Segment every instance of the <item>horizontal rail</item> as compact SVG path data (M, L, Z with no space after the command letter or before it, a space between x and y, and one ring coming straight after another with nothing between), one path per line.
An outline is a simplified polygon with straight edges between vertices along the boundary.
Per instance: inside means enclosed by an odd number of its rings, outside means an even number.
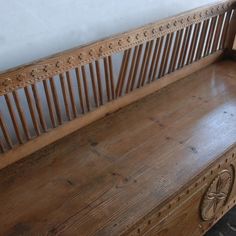
M162 20L134 30L116 36L83 46L66 51L44 59L13 69L0 73L0 95L6 94L15 90L35 83L53 76L53 75L62 73L71 69L91 63L91 62L134 47L153 39L159 38L170 33L183 29L191 25L222 14L235 7L235 0L227 0L214 4L213 4L192 10L176 16Z

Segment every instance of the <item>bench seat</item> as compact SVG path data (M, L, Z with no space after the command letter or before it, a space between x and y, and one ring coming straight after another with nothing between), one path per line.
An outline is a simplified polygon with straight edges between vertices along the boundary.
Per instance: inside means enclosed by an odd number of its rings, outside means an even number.
M156 235L199 235L203 233L216 221L220 218L221 212L213 219L205 222L200 215L204 193L209 190L209 186L219 173L231 167L235 160L236 120L236 62L225 60L211 65L179 81L174 83L147 97L93 123L35 153L30 156L0 171L0 220L1 224L0 235L138 235L142 234ZM232 207L236 197L236 187L234 185L227 203L221 210Z

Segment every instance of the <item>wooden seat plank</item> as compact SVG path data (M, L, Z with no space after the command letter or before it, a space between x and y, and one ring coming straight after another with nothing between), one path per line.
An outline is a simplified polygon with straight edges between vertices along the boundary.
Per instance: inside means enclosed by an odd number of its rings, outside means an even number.
M207 67L133 104L86 127L34 154L30 157L0 171L0 220L1 224L0 235L118 235L124 232L158 206L162 205L166 199L171 198L179 189L188 184L203 170L219 157L226 149L233 145L236 139L236 64L232 61L222 61Z

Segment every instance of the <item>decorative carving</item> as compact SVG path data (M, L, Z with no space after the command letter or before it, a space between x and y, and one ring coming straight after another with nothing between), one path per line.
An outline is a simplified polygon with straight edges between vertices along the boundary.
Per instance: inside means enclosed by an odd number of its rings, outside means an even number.
M202 188L210 189L210 187L207 188L206 182L213 178L211 176L219 171L219 167L223 166L222 170L214 179L211 183L216 180L219 175L225 179L225 172L230 173L230 187L232 187L234 182L234 168L232 164L235 160L236 156L235 155L236 147L234 147L225 153L217 163L216 163L203 174L187 188L187 191L182 191L178 194L174 196L172 200L167 204L166 204L161 208L158 207L151 212L146 216L140 220L128 230L125 235L135 236L133 235L141 235L147 233L154 225L158 225L164 218L173 214L173 209L178 209L179 206L188 199L189 201L189 194L193 194L197 191ZM224 213L231 207L236 204L236 198L232 199L228 203L228 198L231 191L231 188L230 188L227 196L225 205L222 210L218 216ZM199 220L199 224L198 226L202 233L206 232L215 222L215 221L211 221L209 225ZM169 208L170 204L173 207ZM214 218L217 220L219 218ZM151 224L148 223L151 222Z
M78 57L80 59L78 60L83 60L83 54L81 52Z
M56 67L59 68L60 68L62 64L61 61L59 61L56 63Z
M22 74L18 74L16 77L16 79L20 82L22 82L24 80L25 76Z
M75 60L76 59L72 56L70 57L69 57L67 61L69 64L73 64Z
M28 85L64 72L78 66L85 65L94 60L97 60L105 56L108 56L128 49L145 42L182 29L191 25L224 13L235 7L234 6L235 0L229 0L228 4L222 3L215 4L209 7L206 7L188 12L174 17L174 23L172 18L171 18L145 26L135 30L88 45L65 52L26 66L23 66L7 72L0 74L0 95ZM2 82L8 78L11 78L13 86L6 89ZM20 73L24 73L26 75L23 81L19 81L17 78ZM70 58L76 56L76 60L70 60ZM102 52L98 49L103 48Z
M94 55L94 50L91 49L89 52L89 55L92 56Z
M9 86L12 81L10 78L6 78L3 82L3 84L2 82L3 86Z
M47 66L49 65L45 65L44 69L42 69L46 72L48 72L49 67Z
M222 207L226 204L232 188L234 178L233 177L233 171L231 166L230 170L226 169L220 172L214 179L211 183L203 197L200 208L201 214L202 219L205 221L212 220L217 214Z
M36 77L37 73L37 69L31 71L31 75L32 77Z

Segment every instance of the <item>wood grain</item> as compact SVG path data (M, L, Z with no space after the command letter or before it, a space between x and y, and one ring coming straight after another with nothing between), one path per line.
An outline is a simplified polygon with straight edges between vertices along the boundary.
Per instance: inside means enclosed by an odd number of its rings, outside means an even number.
M143 235L143 229L154 234L161 231L163 235L173 235L173 232L180 232L185 236L193 229L187 220L192 218L195 226L199 216L194 214L198 210L197 206L201 196L201 189L206 190L219 171L236 164L235 157L236 123L236 97L235 62L229 61L222 61L195 73L125 108L120 111L94 123L36 153L26 160L6 168L0 172L0 222L5 226L0 228L0 235L32 235L36 234L81 235ZM209 222L200 222L201 226L197 235L201 235L210 227ZM229 200L223 211L233 206L235 194ZM233 147L227 155L222 155L229 147ZM211 225L222 216L218 215ZM184 235L183 224L188 233Z
M54 55L44 59L3 72L0 75L0 95L10 92L17 88L21 88L56 75L63 73L70 70L90 63L94 61L129 49L133 47L163 36L164 35L181 30L191 25L219 15L227 12L231 12L232 8L235 8L235 0L226 0L224 1L218 2L211 4L162 20L116 36L76 48ZM11 83L8 83L9 79Z
M9 152L2 155L0 165L0 169L1 169L14 162L21 159L34 152L61 138L66 136L79 129L105 116L105 115L113 112L154 92L178 80L195 72L204 67L213 63L221 58L223 51L218 51L210 56L203 59L179 70L173 73L169 74L165 76L161 79L147 85L141 89L136 90L119 99L113 101L89 113L64 125L60 126L56 129L53 129L51 132L45 133L38 139L31 140L23 145L18 147L14 150L10 150Z

